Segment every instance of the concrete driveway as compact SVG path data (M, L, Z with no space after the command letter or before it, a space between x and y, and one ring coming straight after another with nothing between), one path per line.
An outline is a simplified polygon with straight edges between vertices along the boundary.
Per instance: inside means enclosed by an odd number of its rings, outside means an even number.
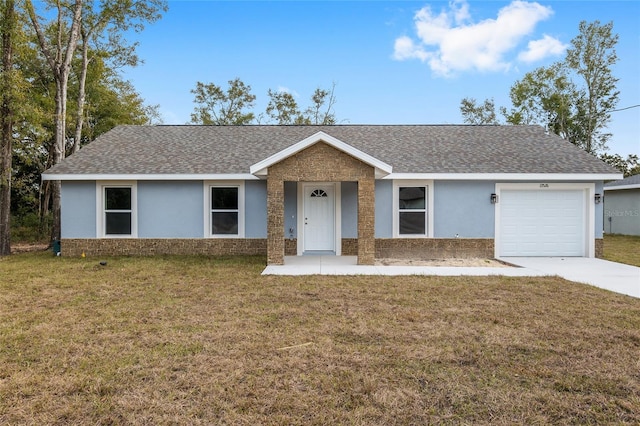
M531 270L544 273L548 275L556 275L572 281L588 284L611 291L635 297L640 298L640 268L628 265L595 258L561 257L507 257L500 260Z

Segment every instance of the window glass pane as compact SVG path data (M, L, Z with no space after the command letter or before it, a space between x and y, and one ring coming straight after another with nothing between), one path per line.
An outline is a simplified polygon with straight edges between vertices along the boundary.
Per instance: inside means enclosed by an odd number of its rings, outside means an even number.
M226 235L234 235L238 234L238 212L212 212L212 233L215 235L221 234Z
M211 189L211 203L212 209L238 209L238 188L235 187L231 188L227 188L215 187Z
M426 204L425 201L425 187L399 187L399 209L424 209Z
M399 234L416 234L425 235L425 212L399 212Z
M106 229L106 235L131 235L131 213L127 212L119 213L109 212L105 213Z
M106 210L131 210L131 188L105 188L105 198Z

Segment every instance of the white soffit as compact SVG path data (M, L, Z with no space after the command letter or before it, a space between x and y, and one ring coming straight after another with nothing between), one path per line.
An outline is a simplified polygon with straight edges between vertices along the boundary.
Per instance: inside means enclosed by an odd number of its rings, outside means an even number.
M375 168L376 176L378 178L384 177L392 172L392 166L379 160L372 156L363 152L344 142L321 131L320 131L307 138L278 152L271 156L251 166L250 171L251 175L263 176L267 174L267 168L307 148L319 142L323 142Z

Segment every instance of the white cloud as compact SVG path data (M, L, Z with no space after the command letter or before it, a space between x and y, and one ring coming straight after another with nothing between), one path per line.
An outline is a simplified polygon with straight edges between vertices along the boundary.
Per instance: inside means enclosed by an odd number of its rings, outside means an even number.
M425 51L420 47L415 46L412 39L405 36L397 38L394 45L394 53L393 57L398 60L415 59L419 59L423 61L427 60L427 55Z
M543 38L539 40L529 41L527 50L522 52L518 56L518 60L529 63L538 61L547 57L560 55L565 52L568 46L562 43L558 40L550 36L545 34Z
M414 17L417 40L404 36L395 40L393 58L399 60L418 59L429 64L434 73L446 76L456 72L467 71L504 71L509 69L512 65L508 57L526 37L532 33L537 23L550 17L554 11L537 3L517 0L500 9L495 19L487 19L474 23L469 10L469 4L464 0L450 2L448 8L441 10L439 14L434 13L430 6L426 6L417 12ZM539 59L544 57L543 47L530 44L529 51L536 49ZM552 53L554 48L549 41L547 47L546 54ZM533 52L526 57L534 58Z

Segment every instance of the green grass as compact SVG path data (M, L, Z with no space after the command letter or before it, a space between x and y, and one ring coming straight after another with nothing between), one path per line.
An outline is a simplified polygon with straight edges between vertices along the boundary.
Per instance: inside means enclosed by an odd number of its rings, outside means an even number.
M604 239L604 259L612 261L632 265L640 267L640 236L634 236L611 234L605 234Z
M49 253L29 253L0 259L0 424L337 424L370 425L447 423L467 424L640 424L640 380L638 358L640 351L640 300L556 278L458 277L261 277L264 257L218 259L201 257L107 258L105 267L96 259L55 258Z

